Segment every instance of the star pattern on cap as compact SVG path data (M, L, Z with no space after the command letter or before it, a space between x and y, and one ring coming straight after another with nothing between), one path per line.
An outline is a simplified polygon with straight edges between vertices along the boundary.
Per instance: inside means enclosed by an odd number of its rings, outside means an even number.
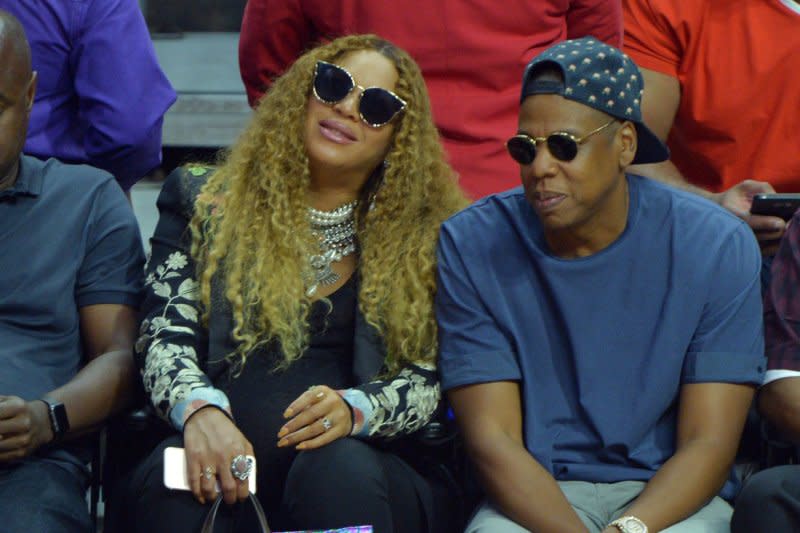
M644 81L638 68L628 55L616 48L591 37L564 41L545 50L529 64L523 83L522 98L534 94L547 94L553 92L571 100L604 112L619 119L629 120L635 124L640 137L639 150L645 150L641 162L652 162L664 160L667 156L667 149L647 127L642 120L641 109ZM563 74L563 89L544 84L539 86L527 84L539 82L529 78L527 73L543 62L555 63Z
M629 57L616 48L592 38L584 38L564 41L542 53L532 65L539 61L551 61L560 66L564 75L565 86L563 96L620 117L637 121L641 120L640 98L643 93L641 77L637 67Z

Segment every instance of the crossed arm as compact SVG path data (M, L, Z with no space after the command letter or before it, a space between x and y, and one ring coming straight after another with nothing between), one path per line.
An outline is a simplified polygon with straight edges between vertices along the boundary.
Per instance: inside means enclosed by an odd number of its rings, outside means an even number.
M501 512L530 531L537 533L564 532L582 532L587 530L566 499L552 475L541 466L525 448L522 436L522 417L519 385L515 382L494 382L457 388L449 392L449 398L466 440L468 450L476 466L488 496ZM659 531L690 516L718 493L730 471L753 392L752 386L719 383L684 384L680 392L676 452L659 470L625 512L642 519L651 531ZM607 532L617 532L616 528L609 528Z
M46 395L48 399L64 403L70 423L70 435L78 435L93 429L109 417L131 403L133 396L136 377L132 351L136 322L136 311L130 306L114 304L99 304L84 307L80 311L81 331L88 363L69 382ZM39 400L27 401L15 396L0 396L0 464L28 456L53 439L47 406Z
M638 517L647 525L650 531L659 531L692 515L717 494L727 479L735 456L746 417L754 392L754 387L747 385L720 383L698 383L685 385L680 389L676 452L658 471L624 513Z
M529 530L538 533L574 533L587 531L551 474L538 463L525 447L522 435L522 409L520 399L520 388L518 382L500 381L466 386L453 389L448 392L448 397L463 433L469 454L475 465L489 499L502 513Z

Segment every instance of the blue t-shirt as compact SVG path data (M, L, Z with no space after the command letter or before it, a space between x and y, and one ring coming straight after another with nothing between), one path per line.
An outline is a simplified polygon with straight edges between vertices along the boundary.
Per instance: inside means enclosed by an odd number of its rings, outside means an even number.
M510 380L521 382L524 435L527 450L557 479L602 482L649 479L675 452L678 395L682 384L708 382L760 384L764 368L762 321L759 278L760 252L751 230L743 222L711 202L640 177L628 175L630 207L625 231L614 243L592 256L566 260L549 254L540 222L519 188L486 198L450 218L442 227L438 255L439 281L436 302L440 341L440 369L444 389L485 382ZM729 480L721 495L731 497L737 487Z
M85 362L81 339L79 309L96 304L120 304L138 307L142 288L144 256L138 226L130 206L118 184L110 174L88 166L65 165L53 159L46 162L23 156L17 181L13 187L0 192L0 370L0 395L16 395L30 401L68 382Z

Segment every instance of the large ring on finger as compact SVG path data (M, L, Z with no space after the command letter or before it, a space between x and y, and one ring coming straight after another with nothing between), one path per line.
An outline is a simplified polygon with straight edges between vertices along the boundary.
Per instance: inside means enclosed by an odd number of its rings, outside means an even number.
M238 455L232 459L230 468L233 476L242 481L247 480L253 471L254 461L252 457L248 457L244 455Z
M333 424L332 423L329 418L325 417L321 420L321 422L325 432L326 431L330 430Z
M211 466L206 466L203 470L203 476L204 476L206 480L210 480L214 477L215 471L215 469Z

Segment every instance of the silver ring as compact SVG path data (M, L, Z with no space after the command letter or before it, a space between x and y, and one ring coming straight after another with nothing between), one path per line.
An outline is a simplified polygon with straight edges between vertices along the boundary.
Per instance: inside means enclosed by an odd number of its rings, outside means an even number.
M332 423L327 417L324 417L321 421L321 422L325 432L326 431L330 430L333 424Z
M203 475L205 479L210 480L214 477L215 471L215 470L212 466L208 466L203 469Z
M254 461L252 457L248 457L244 455L238 455L232 459L230 468L233 476L242 481L247 480L253 470L254 465Z

